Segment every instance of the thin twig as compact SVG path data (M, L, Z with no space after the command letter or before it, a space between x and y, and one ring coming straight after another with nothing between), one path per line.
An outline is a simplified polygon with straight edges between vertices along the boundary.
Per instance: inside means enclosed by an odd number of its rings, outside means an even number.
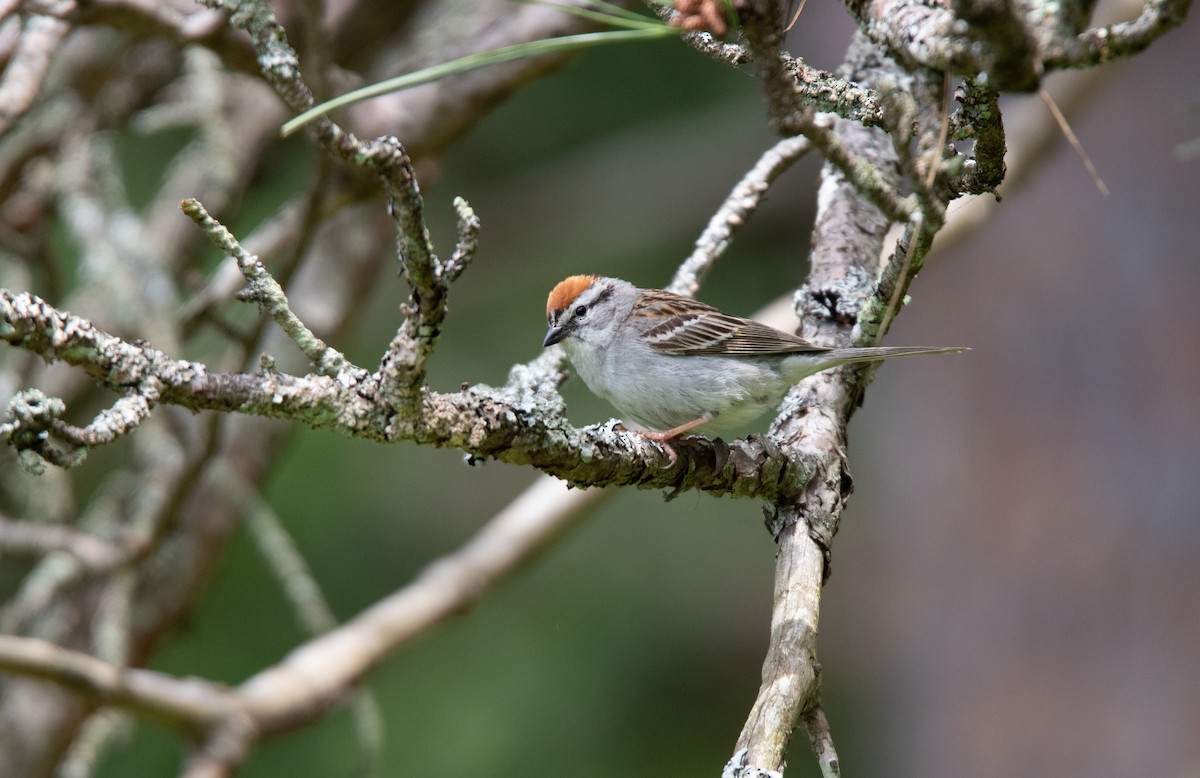
M814 752L817 756L818 762L823 778L837 778L841 775L839 759L833 742L828 720L823 709L819 704L809 709L803 716L805 726Z
M919 212L914 214L912 221L905 228L904 236L897 242L897 249L894 253L892 261L885 269L880 282L881 289L890 289L887 300L873 337L873 345L880 345L900 307L900 302L916 267L919 263L915 261L920 236L925 224L923 214ZM873 318L869 313L862 318L869 320Z
M0 517L0 546L5 552L17 554L34 554L43 556L55 551L61 551L72 555L87 567L95 569L111 568L123 555L121 551L109 542L95 536L59 525L46 525Z
M255 675L238 688L237 693L264 732L290 728L318 715L324 707L335 703L348 688L390 654L443 620L460 615L495 585L526 564L584 517L579 501L593 502L603 494L595 489L575 498L563 483L542 478L493 518L460 549L431 563L410 584L376 604L338 628L292 651L282 662Z
M190 679L181 679L156 671L134 668L121 669L108 662L83 653L62 648L46 640L0 634L0 669L48 680L77 692L92 700L132 710L188 732L221 720L234 708L234 698L218 684Z
M801 134L808 138L827 161L835 166L854 183L857 190L892 221L906 221L915 207L911 197L902 197L874 164L856 154L834 133L835 117L824 114L818 115L814 106L797 87L798 79L788 71L779 55L783 36L778 15L769 10L764 13L743 14L743 26L750 49L759 65L759 78L766 96L771 120L777 132L784 135Z
M53 14L31 13L26 17L17 45L0 78L0 137L6 135L18 118L28 111L38 97L55 53L70 30L70 26L62 17L74 9L75 3L71 0L60 0L47 5L56 6Z
M694 296L708 271L718 258L731 245L734 235L751 217L765 197L770 185L798 159L809 151L812 146L808 139L801 136L783 138L762 155L756 163L735 186L709 221L705 229L697 240L692 254L681 263L668 289L679 294Z
M256 490L244 483L236 473L222 467L212 475L222 482L233 485L238 500L244 504L247 517L247 526L261 557L282 588L299 624L305 633L313 636L323 634L337 627L338 622L309 566L280 518ZM359 751L358 760L361 775L371 775L382 758L384 732L381 711L373 693L367 687L361 687L353 695L352 709Z
M1107 196L1111 193L1095 166L1064 115L1057 104L1045 88L1039 88L1038 93L1056 123L1069 143L1075 151L1087 171L1092 178L1095 185L1102 195Z
M182 211L202 228L213 244L234 259L248 283L248 288L241 295L243 299L255 302L281 326L285 332L310 360L320 374L353 383L366 377L367 371L354 365L339 351L329 346L312 332L292 311L284 291L262 264L258 257L245 251L229 231L219 222L195 199L186 199L181 204Z

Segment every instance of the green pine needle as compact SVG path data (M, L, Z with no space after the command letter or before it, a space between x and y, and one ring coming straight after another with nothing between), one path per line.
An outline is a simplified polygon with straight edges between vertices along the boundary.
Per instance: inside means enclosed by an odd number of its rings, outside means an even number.
M303 112L283 125L282 135L286 137L316 119L332 111L358 102L490 65L526 57L576 50L612 43L647 40L679 35L680 31L676 28L642 17L645 21L634 25L625 20L622 25L631 29L590 33L532 41L474 54L363 87L320 104Z

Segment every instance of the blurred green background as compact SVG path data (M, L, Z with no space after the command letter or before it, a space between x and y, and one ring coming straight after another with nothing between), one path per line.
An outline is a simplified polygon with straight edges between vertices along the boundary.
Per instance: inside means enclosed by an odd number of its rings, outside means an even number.
M1090 100L1069 117L1114 194L1102 198L1064 141L967 241L936 252L888 341L897 345L972 345L969 356L900 362L882 369L851 429L851 464L858 483L837 542L822 614L821 657L827 710L847 775L1200 775L1200 522L1199 314L1200 163L1177 160L1174 145L1200 135L1200 91L1186 74L1200 72L1197 26L1193 20L1134 60L1107 67ZM388 723L382 775L716 775L729 754L757 687L768 630L774 551L757 503L626 490L612 496L572 534L474 609L403 651L369 679ZM421 183L434 238L444 252L454 243L452 196L467 197L483 221L481 251L452 292L450 314L430 374L435 390L470 382L503 383L510 365L539 353L547 289L569 273L600 272L647 285L664 285L731 186L771 142L755 78L706 61L675 41L588 51L560 73L529 86L471 131ZM302 548L339 617L346 618L409 581L426 563L455 548L535 478L534 472L493 463L469 469L460 454L408 445L382 446L302 429L269 485L269 499ZM190 625L154 661L157 669L238 683L305 639L243 534ZM745 315L799 285L814 207L816 160L804 160L781 181L700 294L705 300ZM240 776L349 776L355 753L348 712L258 749ZM144 724L102 767L100 776L173 775L184 752L173 735ZM838 6L807 7L789 46L817 67L835 68L852 29ZM338 344L362 365L374 365L394 331L405 288L385 275L355 342ZM612 412L573 380L564 390L573 422L606 420ZM246 213L268 213L297 174L283 163ZM788 775L816 775L805 737L798 732ZM1006 102L1013 115L1040 110L1031 97Z

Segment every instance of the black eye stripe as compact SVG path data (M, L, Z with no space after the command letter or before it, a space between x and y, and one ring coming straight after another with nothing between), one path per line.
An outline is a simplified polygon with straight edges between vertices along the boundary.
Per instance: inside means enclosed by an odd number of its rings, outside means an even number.
M548 315L548 320L553 324L555 321L562 320L569 315L574 318L581 318L586 316L591 309L603 301L611 297L613 290L606 287L593 297L595 298L585 303L581 303L572 308L569 306L563 308ZM586 297L587 293L581 296Z

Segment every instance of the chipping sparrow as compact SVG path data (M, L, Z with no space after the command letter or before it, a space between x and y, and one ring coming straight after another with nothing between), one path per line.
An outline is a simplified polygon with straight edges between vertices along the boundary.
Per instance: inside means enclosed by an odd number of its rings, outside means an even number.
M592 392L611 403L622 415L649 429L641 434L665 445L673 463L675 455L666 442L689 430L708 432L739 426L776 407L790 388L808 375L842 364L880 360L900 356L956 352L964 349L887 347L825 348L754 321L724 313L711 306L664 290L639 288L620 279L578 274L561 281L550 293L547 304L548 329L543 346L561 343L575 370Z

